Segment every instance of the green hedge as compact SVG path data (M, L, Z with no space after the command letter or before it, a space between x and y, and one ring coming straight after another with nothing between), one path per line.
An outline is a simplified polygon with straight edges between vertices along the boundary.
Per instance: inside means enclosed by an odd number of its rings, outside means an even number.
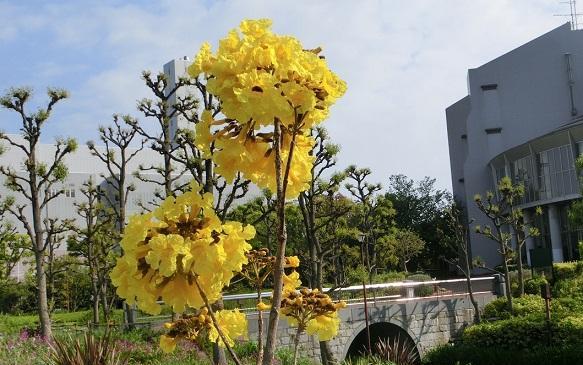
M461 342L467 345L479 347L493 347L497 349L531 349L546 345L548 330L547 325L543 319L539 317L535 318L527 317L516 317L510 319L493 322L486 322L469 327L464 331L461 337ZM579 317L569 317L551 321L551 346L581 346L583 349L583 318Z
M583 274L583 261L579 261L575 262L553 263L553 281L557 282L561 280L572 279Z
M514 315L522 317L538 314L542 316L545 312L545 303L540 295L526 295L522 297L513 299L513 303ZM500 319L507 319L511 317L507 304L507 300L505 297L501 297L487 304L484 308L484 312L483 317L487 319L499 318Z
M532 365L574 365L582 363L583 355L583 347L578 346L551 347L541 346L524 350L518 350L501 349L493 347L488 348L463 344L454 346L448 345L435 348L425 355L423 362L424 365Z

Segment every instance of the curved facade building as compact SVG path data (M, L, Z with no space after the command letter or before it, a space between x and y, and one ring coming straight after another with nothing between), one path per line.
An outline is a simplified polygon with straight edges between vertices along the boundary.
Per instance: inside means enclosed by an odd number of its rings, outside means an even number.
M582 197L575 162L577 156L583 153L583 31L571 29L567 23L477 68L468 70L468 95L446 109L453 192L455 199L464 204L469 219L480 225L489 223L473 202L474 194L495 191L496 182L505 175L525 185L525 195L521 203L526 218L541 230L541 236L527 241L525 256L530 264L531 254L540 255L546 253L556 262L580 258L576 243L583 238L583 230L571 226L567 218L567 209L571 201ZM496 243L472 232L470 236L472 255L482 257L490 267L501 263ZM544 214L535 216L534 211L539 205Z

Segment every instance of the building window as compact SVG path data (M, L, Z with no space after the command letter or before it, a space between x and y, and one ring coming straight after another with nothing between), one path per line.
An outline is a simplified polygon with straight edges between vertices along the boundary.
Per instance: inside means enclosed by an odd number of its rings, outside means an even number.
M522 203L526 203L531 202L537 200L537 196L535 187L534 182L535 175L534 171L534 167L531 155L515 160L511 165L512 167L512 180L514 184L523 184L525 191L524 197L523 195Z
M557 147L541 152L537 154L537 161L540 171L539 179L540 189L540 199L542 200L555 198L578 193L578 187L572 150L570 145L565 145Z

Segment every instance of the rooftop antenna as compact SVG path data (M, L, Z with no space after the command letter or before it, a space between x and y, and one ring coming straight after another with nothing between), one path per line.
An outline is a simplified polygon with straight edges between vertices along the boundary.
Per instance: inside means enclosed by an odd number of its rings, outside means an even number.
M570 14L556 14L553 16L558 16L570 18L571 28L573 30L578 30L578 17L582 15L581 13L577 13L576 4L576 0L571 0L567 1L562 1L559 3L564 4L569 4L570 8Z

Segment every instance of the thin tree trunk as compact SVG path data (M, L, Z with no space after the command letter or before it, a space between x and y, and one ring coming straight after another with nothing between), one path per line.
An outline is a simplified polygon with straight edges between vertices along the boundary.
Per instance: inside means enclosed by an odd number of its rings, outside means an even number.
M99 323L99 313L100 289L98 284L94 267L90 265L91 286L93 299L92 308L93 324L96 325Z
M285 194L283 182L283 175L281 149L281 130L280 121L276 119L274 131L275 169L277 190L276 194L277 198L276 206L277 228L277 244L276 261L273 270L273 291L272 306L270 312L265 350L263 361L263 365L271 365L275 354L275 345L279 319L279 310L282 298L282 280L284 272L285 251L287 238L285 215Z
M301 333L303 329L301 326L297 326L299 327L297 328L294 340L294 344L293 361L292 360L293 365L297 365L297 358L299 347L299 341Z
M47 293L47 282L43 262L43 257L40 253L36 252L35 253L36 274L38 307L37 309L39 316L42 337L46 339L51 339L52 335L51 320L50 321Z
M262 364L264 348L263 343L263 311L259 309L258 312L258 351L256 363L258 365ZM257 285L257 295L258 303L261 302L261 293L262 289L261 285Z
M505 281L505 288L508 305L508 309L511 314L513 313L513 301L511 289L510 277L507 259L506 256L506 252L504 248L503 251L503 262Z
M517 231L519 230L515 230L516 234L516 249L517 251L516 260L518 275L518 289L519 295L520 297L524 296L524 277L522 261L522 248L520 243L521 241L520 232Z

